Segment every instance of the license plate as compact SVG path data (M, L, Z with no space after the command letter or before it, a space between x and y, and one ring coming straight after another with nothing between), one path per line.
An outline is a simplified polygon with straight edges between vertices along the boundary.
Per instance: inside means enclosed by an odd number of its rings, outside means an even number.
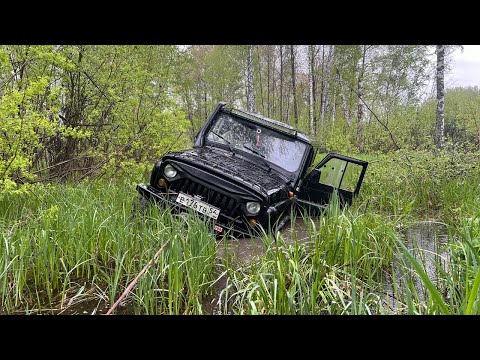
M177 197L176 202L183 205L188 207L196 211L214 219L217 219L220 213L220 209L217 208L184 193L180 192Z

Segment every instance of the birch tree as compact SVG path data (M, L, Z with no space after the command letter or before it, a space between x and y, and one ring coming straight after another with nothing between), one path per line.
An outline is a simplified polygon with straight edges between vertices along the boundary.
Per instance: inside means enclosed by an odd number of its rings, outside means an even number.
M358 86L357 90L358 92L357 115L357 121L358 125L357 130L357 135L358 147L361 152L363 152L364 144L363 124L364 106L363 100L364 92L363 82L364 78L365 68L365 61L367 49L367 45L363 45L362 50L362 55L360 68L360 72L358 78Z
M445 91L444 86L445 54L445 45L437 45L436 48L437 61L436 70L436 86L437 98L436 115L435 138L435 145L437 149L441 149L443 144L444 138L444 129L445 125L444 120L444 113Z
M270 117L271 108L270 99L270 87L271 67L271 53L270 46L267 46L267 117Z
M253 46L249 44L248 48L247 67L247 111L256 112L256 105L254 85L254 77L253 50Z
M315 45L308 45L309 81L309 104L310 130L310 134L316 134L316 126L315 107L316 101L315 94L316 90L315 85Z
M331 95L327 90L330 77L335 46L331 45L328 49L328 53L325 59L325 48L323 48L322 53L322 85L321 96L320 115L320 119L322 126L323 126L328 103Z
M294 111L294 115L295 127L298 127L298 111L297 106L296 89L295 76L296 78L295 71L295 56L294 45L290 45L291 61L291 66L292 86L293 103Z
M344 91L343 81L342 80L342 76L338 68L336 72L339 85L339 93L341 100L342 109L344 114L344 117L350 127L352 126L352 122L350 116L349 109L348 111L347 103Z
M325 110L326 86L325 71L325 45L322 45L321 67L321 74L320 95L320 126L323 127L324 116Z
M280 60L279 58L280 64L280 105L279 103L280 111L280 121L283 121L283 64L283 45L280 45L279 48Z

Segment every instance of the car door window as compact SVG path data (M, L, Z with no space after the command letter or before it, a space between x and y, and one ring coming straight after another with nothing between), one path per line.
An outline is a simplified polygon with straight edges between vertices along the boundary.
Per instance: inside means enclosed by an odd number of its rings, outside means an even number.
M354 192L361 175L363 168L361 165L356 164L349 162L346 163L346 168L344 169L344 173L343 178L340 185L340 189L347 190L347 191Z
M298 197L299 206L315 211L329 202L332 194L337 191L340 198L341 204L351 204L353 197L357 195L363 181L368 162L339 154L333 153L329 153L305 178L305 180L300 189Z
M320 171L319 183L322 184L348 191L353 192L355 189L361 174L363 167L360 165L336 158L333 158L326 163L319 169Z
M339 188L340 183L342 180L343 175L347 162L339 159L332 159L324 164L320 170L320 174L319 183L331 186L335 188Z

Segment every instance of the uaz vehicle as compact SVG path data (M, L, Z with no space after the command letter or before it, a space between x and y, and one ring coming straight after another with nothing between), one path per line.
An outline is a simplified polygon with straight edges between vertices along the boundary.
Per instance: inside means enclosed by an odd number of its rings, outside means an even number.
M337 191L342 204L351 203L353 197L358 195L368 163L364 161L333 153L328 154L317 166L307 173L315 157L315 150L308 138L291 126L257 114L227 107L225 102L220 102L194 140L193 148L169 153L156 163L151 174L149 185L138 184L137 188L143 199L165 202L180 211L189 210L212 221L216 231L222 233L232 229L234 234L249 234L260 225L265 229L271 229L274 225L279 229L289 220L292 206L315 213L325 208L333 192Z

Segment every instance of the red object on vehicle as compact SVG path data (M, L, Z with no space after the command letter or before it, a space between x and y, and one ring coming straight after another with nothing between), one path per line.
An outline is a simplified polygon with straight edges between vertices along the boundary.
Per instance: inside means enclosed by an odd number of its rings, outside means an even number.
M222 232L223 230L223 228L217 225L215 225L214 228L214 230L218 232Z

